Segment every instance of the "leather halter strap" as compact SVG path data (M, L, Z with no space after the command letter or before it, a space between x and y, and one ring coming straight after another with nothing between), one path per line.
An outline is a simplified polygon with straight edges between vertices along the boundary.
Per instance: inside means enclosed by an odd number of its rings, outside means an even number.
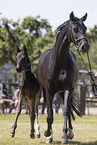
M29 67L31 63L30 62L26 64L18 63L16 63L22 66L22 70L25 71L31 71L31 69L26 68Z

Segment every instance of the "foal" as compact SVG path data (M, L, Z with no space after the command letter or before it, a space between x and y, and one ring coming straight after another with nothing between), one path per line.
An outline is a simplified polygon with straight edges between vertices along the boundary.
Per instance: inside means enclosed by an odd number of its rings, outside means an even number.
M22 49L20 50L17 45L16 48L16 52L18 53L17 56L17 65L16 70L18 73L22 72L22 74L19 85L19 97L18 110L16 114L14 124L12 128L12 130L10 134L11 137L14 137L15 133L15 129L17 128L17 121L22 109L22 100L24 96L25 100L28 111L30 118L31 129L30 132L30 138L35 138L34 121L36 122L36 130L37 138L40 138L40 132L38 122L38 106L40 102L41 92L40 86L38 82L38 81L34 75L31 71L31 66L30 61L28 55L26 46L24 45Z

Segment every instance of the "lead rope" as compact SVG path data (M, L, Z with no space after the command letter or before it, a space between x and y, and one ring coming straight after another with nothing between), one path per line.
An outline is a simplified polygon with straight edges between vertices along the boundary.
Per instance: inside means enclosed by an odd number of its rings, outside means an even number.
M80 52L79 53L79 49L78 52L85 67L88 72L89 76L90 75L92 81L91 85L92 83L92 89L95 96L97 99L97 94L96 90L97 92L97 87L95 83L95 81L91 72L91 67L88 51L87 54L89 66L90 71L88 70L86 65L84 61Z
M90 63L89 55L87 51L88 64L89 63L89 70L88 69L82 57L82 56L79 50L78 50L78 52L80 56L83 63L88 73L90 75L92 81L94 82L93 76L92 76L92 73L91 73L91 64ZM89 71L90 70L90 71Z

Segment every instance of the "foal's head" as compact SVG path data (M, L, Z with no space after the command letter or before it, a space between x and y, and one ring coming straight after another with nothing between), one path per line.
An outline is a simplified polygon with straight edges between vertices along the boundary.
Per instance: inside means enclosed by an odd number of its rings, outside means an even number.
M16 59L17 57L17 65L16 70L19 74L21 71L31 71L31 69L30 60L29 60L26 46L24 45L22 49L20 50L16 44L16 50L17 54Z

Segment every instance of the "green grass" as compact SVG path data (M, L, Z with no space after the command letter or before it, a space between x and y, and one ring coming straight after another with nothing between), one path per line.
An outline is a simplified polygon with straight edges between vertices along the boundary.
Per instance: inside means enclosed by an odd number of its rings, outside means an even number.
M40 115L39 113L39 121L41 134L41 138L40 139L34 138L36 139L30 139L30 127L29 116L24 114L20 115L19 119L18 120L18 125L15 136L14 138L10 138L10 134L14 120L15 116L15 114L11 114L11 115L6 114L4 115L0 114L0 145L46 145L46 139L43 135L46 127L46 115ZM91 115L93 116L83 116L82 118L78 117L77 116L75 121L73 121L74 133L74 139L69 142L70 145L91 145L97 145L97 116L95 115ZM62 132L63 128L63 124L64 120L63 121L63 116L61 113L60 115L56 115L54 116L53 131L53 137L54 143L53 141L52 145L56 145L61 144L61 138L63 133Z

